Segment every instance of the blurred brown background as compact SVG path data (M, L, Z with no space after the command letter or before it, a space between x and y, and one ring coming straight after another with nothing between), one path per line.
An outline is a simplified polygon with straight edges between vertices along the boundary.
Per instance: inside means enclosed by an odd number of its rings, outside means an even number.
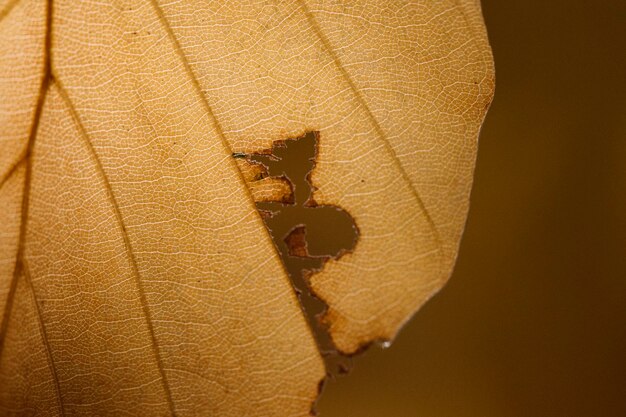
M328 383L318 407L321 417L527 417L626 417L626 4L625 0L575 1L483 0L483 9L496 61L497 92L481 136L471 210L455 273L448 285L415 316L388 350L373 349L356 359L351 375Z

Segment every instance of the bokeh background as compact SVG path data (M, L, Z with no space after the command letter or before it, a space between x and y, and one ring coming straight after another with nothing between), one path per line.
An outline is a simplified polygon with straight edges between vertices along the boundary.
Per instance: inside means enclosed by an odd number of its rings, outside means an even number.
M318 408L321 417L626 417L626 0L583 1L579 0L483 0L483 9L496 62L497 93L481 134L471 209L456 269L449 284L414 317L389 349L374 348L356 359L351 375L328 382Z

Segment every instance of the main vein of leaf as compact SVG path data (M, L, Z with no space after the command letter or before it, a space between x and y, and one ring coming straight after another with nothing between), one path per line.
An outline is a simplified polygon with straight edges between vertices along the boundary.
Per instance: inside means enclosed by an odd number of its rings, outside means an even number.
M143 311L145 317L151 340L151 345L168 403L169 410L172 416L176 415L174 404L166 373L164 369L162 358L154 328L151 311L148 306L146 294L137 264L137 261L115 196L107 176L100 160L70 98L60 82L60 80L53 76L54 83L59 93L70 111L72 118L84 141L95 164L109 198L121 232L132 273L135 279Z
M83 137L100 173L120 226L122 236L126 247L130 265L136 280L142 306L151 338L151 343L170 411L172 416L176 415L171 393L162 361L152 322L151 316L134 254L118 205L100 161L78 116L66 92L56 77L52 74L51 61L51 49L53 0L47 0L45 45L43 56L44 64L41 85L27 144L24 153L0 181L0 186L4 184L14 173L22 162L26 164L26 169L22 197L21 220L16 259L16 264L10 286L0 328L0 359L3 351L5 338L13 306L19 276L24 275L32 293L40 323L40 327L58 398L61 414L65 414L55 365L52 356L34 287L26 267L24 256L25 239L27 228L30 198L32 166L32 152L41 118L43 107L49 89L54 81L61 96L67 105L76 124ZM20 0L13 0L0 14L0 20L6 16Z
M442 244L440 236L437 228L418 191L408 175L389 139L358 88L352 78L343 65L337 53L319 25L306 3L306 0L298 0L299 3L310 25L331 57L333 61L352 91L360 106L364 109L371 121L377 134L383 142L386 151L397 166L404 181L405 181L424 216L433 234L437 244L438 251L441 252Z
M32 169L32 152L36 138L46 97L49 90L51 80L50 59L52 20L52 0L48 0L46 4L46 16L42 76L39 93L27 143L24 152L7 173L0 184L0 188L13 174L23 162L26 166L22 195L21 220L15 266L0 330L0 359L2 355L6 333L13 308L18 278L22 276L32 296L39 327L55 389L60 415L66 416L57 373L41 312L40 305L36 295L24 255L29 211ZM14 1L0 13L0 22L18 2Z
M23 156L23 161L26 165L22 194L21 211L21 218L15 266L8 293L4 312L0 326L0 359L2 356L6 335L13 307L18 278L23 272L23 263L25 246L25 242L28 220L30 198L32 166L32 152L40 122L43 108L50 82L50 58L49 54L51 42L52 0L49 0L46 4L46 15L42 73L38 99L35 108L27 142ZM9 178L16 169L20 162L18 162L9 172L4 180Z

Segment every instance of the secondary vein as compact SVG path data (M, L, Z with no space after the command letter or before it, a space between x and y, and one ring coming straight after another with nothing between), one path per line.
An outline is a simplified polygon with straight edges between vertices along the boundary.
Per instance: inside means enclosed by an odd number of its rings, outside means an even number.
M186 55L183 50L164 13L157 0L150 0L152 5L174 46L175 51L178 55L190 79L203 107L209 117L225 151L225 156L228 161L237 174L240 184L245 191L250 208L255 214L260 225L264 224L260 214L256 208L255 201L244 177L235 160L232 156L232 149L226 137L223 129L207 98L203 92L199 82L192 68ZM269 232L266 228L262 226L264 232L262 236L265 240L265 246L271 248L275 259L280 259L280 255L275 245ZM282 269L284 277L289 277L284 262L279 262ZM294 291L293 296L293 300L298 304Z
M21 0L11 0L5 7L4 9L0 11L0 22L2 22L11 12L15 7Z
M147 300L145 289L139 271L135 254L121 214L120 208L102 164L84 127L73 104L58 78L54 77L54 85L68 108L76 127L79 131L93 160L104 187L106 190L119 226L133 276L135 279L138 290L140 301L146 321L151 341L151 345L164 390L167 400L169 409L172 416L176 415L173 399L167 376L163 366L162 356L154 328L152 316Z
M320 40L350 88L357 100L360 106L365 110L373 125L377 134L383 142L386 150L398 168L403 179L407 184L434 235L437 245L438 250L441 251L442 247L441 239L437 228L419 193L407 173L400 161L389 139L358 88L352 78L343 65L332 45L322 30L317 21L309 9L305 0L298 0L309 24Z
M12 311L17 283L18 278L22 274L25 245L29 211L31 184L32 168L32 153L40 122L44 104L49 87L50 81L50 56L51 34L52 10L52 0L49 0L46 4L46 19L44 45L42 74L38 98L35 109L24 156L26 166L23 186L21 207L20 226L14 272L11 281L0 328L0 358L4 350L4 345L6 333Z
M0 191L4 187L5 183L17 172L19 167L24 163L25 163L25 151L24 154L18 157L17 159L0 179Z
M31 293L39 326L41 338L45 348L47 360L50 368L55 389L57 395L57 399L61 416L66 416L61 393L60 384L55 363L53 359L50 345L48 340L47 333L43 319L40 304L35 292L27 263L24 259L22 263L24 279L28 286Z

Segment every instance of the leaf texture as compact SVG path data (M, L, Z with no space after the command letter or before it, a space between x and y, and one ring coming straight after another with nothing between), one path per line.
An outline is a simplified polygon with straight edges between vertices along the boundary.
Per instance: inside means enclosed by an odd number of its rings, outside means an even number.
M357 2L315 1L138 1L6 0L0 3L0 306L0 410L7 415L121 415L308 416L324 375L323 363L284 268L254 203L290 193L288 183L270 180L249 187L249 174L231 155L269 150L274 142L319 131L318 157L311 178L316 203L340 206L352 215L360 232L356 250L330 262L310 279L312 289L329 307L324 319L337 348L351 354L375 340L391 340L406 320L447 280L453 265L467 211L479 128L494 91L492 60L477 1Z

